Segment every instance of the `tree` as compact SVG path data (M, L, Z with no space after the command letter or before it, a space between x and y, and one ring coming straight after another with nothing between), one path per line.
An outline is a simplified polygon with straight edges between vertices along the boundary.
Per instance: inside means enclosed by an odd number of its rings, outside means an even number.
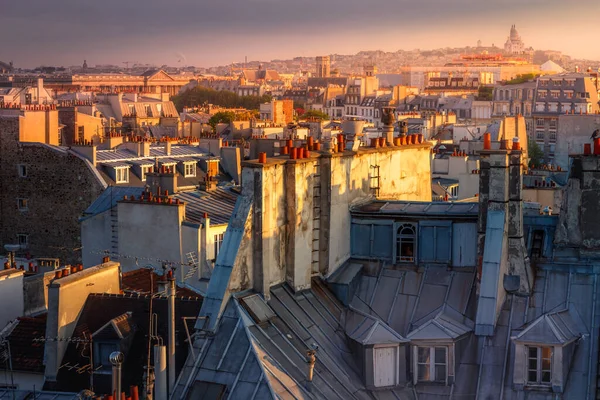
M271 96L267 95L259 96L239 96L233 92L224 90L219 91L209 88L199 86L192 89L188 89L182 93L172 97L172 100L180 113L184 107L193 107L204 104L211 104L223 107L232 108L244 108L254 110L258 110L261 103L271 102Z
M229 124L230 123L236 119L236 116L234 112L228 111L221 111L223 112L218 112L213 115L209 120L209 124L212 128L213 132L216 132L216 126L220 123L225 123Z
M544 156L543 150L540 147L536 142L532 140L528 140L528 149L529 163L529 167L534 166L539 166L541 163Z
M323 112L316 110L309 110L300 116L300 119L310 119L314 120L325 121L330 119L329 115Z

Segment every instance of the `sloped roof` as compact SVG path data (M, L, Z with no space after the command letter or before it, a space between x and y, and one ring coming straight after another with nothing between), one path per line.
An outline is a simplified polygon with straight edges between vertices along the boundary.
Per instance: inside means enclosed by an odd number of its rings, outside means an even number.
M386 324L377 318L361 312L351 307L346 311L345 328L347 336L353 340L364 345L377 344L393 344L410 342L397 333Z
M565 72L564 68L563 68L552 60L548 60L540 66L540 70L543 71L551 71L559 73L561 73Z
M150 268L139 268L122 274L122 289L126 292L133 292L141 294L152 294L158 292L158 284L162 279L163 277L155 272ZM188 288L177 285L176 286L176 296L187 297L198 297L199 294Z
M587 330L576 310L573 308L555 312L544 314L530 323L524 326L520 332L512 338L515 342L525 342L545 344L559 344L563 345L569 343L587 333Z
M141 187L117 186L110 186L102 192L102 194L85 210L82 219L86 219L93 216L100 214L116 206L118 200L122 200L124 196L134 196L139 197L144 189Z
M271 298L267 303L276 315L268 320L258 323L253 320L235 298L230 298L218 323L217 334L199 340L195 347L203 349L203 353L197 356L201 361L191 368L185 370L178 391L190 391L196 381L216 382L227 385L230 399L308 398L315 399L362 399L373 398L374 393L366 389L360 376L345 334L341 328L344 308L333 296L319 278L314 278L310 289L294 293L287 284L271 287ZM377 398L413 399L411 389L399 387L392 390L377 390ZM317 349L313 381L308 385L306 374L306 352L310 349ZM175 396L186 394L176 392Z
M96 332L112 320L121 316L126 313L131 313L131 323L136 327L131 345L126 354L123 369L123 387L136 384L142 380L147 358L147 336L149 332L149 318L148 313L150 300L149 296L126 294L111 295L105 294L90 294L87 298L76 324L72 338L81 338L88 337L92 332ZM191 322L186 322L182 317L197 317L203 299L198 297L189 299L177 297L176 301L177 317L175 322L176 326L176 360L177 372L182 367L188 352L186 325L188 330L192 329ZM79 391L89 387L89 373L78 373L77 369L61 368L58 374L56 386L56 390L73 391ZM84 344L72 341L68 345L62 364L85 366L90 360ZM167 338L167 324L168 306L166 298L154 298L152 302L152 311L157 314L158 323L157 328L158 337ZM110 393L111 387L111 376L99 374L94 377L95 393Z
M411 340L454 340L472 331L474 324L471 320L463 316L457 311L446 305L444 305L434 317L427 320L421 324L407 335L407 338Z
M132 314L131 312L127 312L123 314L114 318L109 321L95 332L91 335L94 339L107 338L114 337L115 333L120 340L124 338L134 331L134 327L131 322Z
M14 326L10 332L6 337L10 345L12 366L13 370L26 372L43 373L45 369L44 362L44 342L38 339L44 338L46 333L47 313L36 317L19 317L15 322ZM2 347L0 347L0 365L4 366L4 361Z
M211 225L218 225L228 223L233 213L238 194L231 190L219 187L212 191L207 192L203 191L199 191L179 192L172 196L175 199L179 199L186 203L186 220L193 222L200 223L204 221L203 215L206 211L210 219Z

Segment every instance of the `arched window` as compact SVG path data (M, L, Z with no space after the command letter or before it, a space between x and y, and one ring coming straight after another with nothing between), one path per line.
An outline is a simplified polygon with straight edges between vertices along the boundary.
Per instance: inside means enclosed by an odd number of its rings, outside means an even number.
M396 258L396 262L407 263L415 263L416 247L416 230L414 224L402 224L397 231Z

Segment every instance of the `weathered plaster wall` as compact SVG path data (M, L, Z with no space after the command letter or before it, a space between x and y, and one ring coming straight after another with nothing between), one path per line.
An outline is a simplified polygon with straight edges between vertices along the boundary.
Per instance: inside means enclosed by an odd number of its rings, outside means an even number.
M424 201L431 201L429 144L422 144L403 148L373 149L334 154L313 152L309 159L290 160L286 157L268 159L266 164L246 161L242 172L243 194L253 201L252 225L253 245L243 257L251 257L254 267L251 286L267 295L270 286L287 281L298 291L309 286L312 273L319 272L324 275L331 273L350 256L350 219L349 208L353 203L372 197L374 193L374 165L379 166L379 198ZM320 251L313 255L313 248Z
M184 204L167 204L133 201L119 201L118 206L118 213L119 217L118 226L118 233L119 253L124 257L120 259L124 273L140 267L136 263L136 257L164 260L169 260L180 263L184 262L183 258L181 236L182 224L185 214ZM152 260L151 265L157 268L161 267L160 263ZM146 264L145 260L139 262Z
M596 258L600 248L600 215L598 211L600 207L600 157L591 155L589 156L578 156L573 159L570 178L565 189L560 215L555 237L555 244L559 247L577 248L581 256Z
M555 164L559 165L565 170L569 168L569 154L583 154L585 143L592 144L591 135L596 129L600 128L600 115L596 114L588 115L561 115L558 119L558 128L555 149Z
M430 146L426 144L400 148L369 149L355 154L349 152L342 154L335 154L331 160L330 207L328 251L329 255L326 273L329 274L336 270L350 255L350 219L349 208L351 204L374 195L372 187L379 186L379 198L399 200L431 201L430 156ZM377 186L376 171L372 166L379 166L379 182ZM322 272L325 266L321 266Z

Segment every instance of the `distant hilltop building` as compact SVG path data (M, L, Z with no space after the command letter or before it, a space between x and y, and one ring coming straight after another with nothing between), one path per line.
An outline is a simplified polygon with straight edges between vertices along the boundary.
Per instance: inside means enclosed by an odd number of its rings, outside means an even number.
M319 78L326 78L330 77L330 57L328 56L317 56L316 59L316 76Z
M516 29L516 24L511 26L510 34L505 43L504 48L505 53L512 54L524 54L528 53L533 49L529 48L525 49L525 45L521 38L521 37Z

